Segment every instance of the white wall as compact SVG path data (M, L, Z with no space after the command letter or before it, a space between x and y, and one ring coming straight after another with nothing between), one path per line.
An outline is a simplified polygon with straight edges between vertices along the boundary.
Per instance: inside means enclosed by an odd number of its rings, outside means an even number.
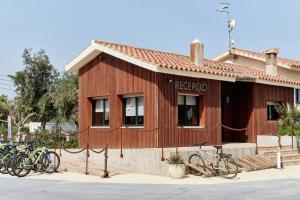
M61 128L62 128L62 130L70 132L71 131L77 131L77 128L75 123L64 123L62 124L58 124L58 127ZM41 127L41 122L30 122L29 125L29 129L30 133L34 133L33 132L40 129ZM51 131L49 130L53 130L57 128L57 124L56 123L48 122L47 121L45 129Z

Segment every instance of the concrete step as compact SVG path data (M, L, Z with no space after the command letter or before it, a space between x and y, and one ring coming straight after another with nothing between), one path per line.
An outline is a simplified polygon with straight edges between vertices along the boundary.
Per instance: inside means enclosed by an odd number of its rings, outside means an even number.
M286 161L295 160L300 160L300 154L291 154L287 155L283 155L282 157L284 162ZM270 157L272 161L276 161L277 160L277 156L272 156Z
M258 152L272 151L276 151L276 153L279 147L277 146L269 146L261 147L263 146L259 147L258 148ZM282 150L292 150L292 146L288 145L290 146L282 146Z
M300 165L300 159L294 159L296 160L292 160L284 161L284 166L298 165Z
M262 151L258 153L261 155L266 156L275 156L277 155L277 151ZM283 150L281 151L283 156L284 155L298 154L298 150L294 149L289 149L291 150Z

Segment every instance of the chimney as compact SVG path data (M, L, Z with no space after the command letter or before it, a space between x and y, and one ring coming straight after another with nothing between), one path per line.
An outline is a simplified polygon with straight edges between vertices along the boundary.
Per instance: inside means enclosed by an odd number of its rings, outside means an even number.
M200 40L196 39L191 43L190 48L190 58L192 62L198 66L202 66L204 57L204 45Z
M279 52L279 49L275 48L271 48L273 49L269 49L264 52L266 56L266 72L267 74L276 76L277 74L277 56Z

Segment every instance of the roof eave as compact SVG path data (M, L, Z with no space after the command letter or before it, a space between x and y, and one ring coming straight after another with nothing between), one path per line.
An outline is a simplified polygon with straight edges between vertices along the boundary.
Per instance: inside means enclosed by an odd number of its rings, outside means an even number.
M252 78L245 79L243 78L238 78L237 81L246 82L251 82L261 84L276 86L283 87L296 88L300 88L300 85L298 84L287 83L274 81L260 79Z
M221 54L212 59L212 60L217 61L218 61L218 62L223 60L227 58L230 54L228 51L226 51Z

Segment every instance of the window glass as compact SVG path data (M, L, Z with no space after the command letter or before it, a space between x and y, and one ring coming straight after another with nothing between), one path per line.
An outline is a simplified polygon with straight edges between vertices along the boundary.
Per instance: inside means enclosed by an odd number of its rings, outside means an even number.
M144 98L141 96L137 97L131 97L123 98L123 113L124 123L127 125L143 125L144 123Z
M126 110L126 116L136 116L136 98L132 97L131 98L127 98L125 99L126 103L126 107L125 112Z
M296 103L299 104L300 104L300 89L296 89Z
M279 114L276 109L276 106L280 104L280 102L267 102L267 120L278 120L279 118Z
M179 95L178 98L178 124L181 126L199 126L200 120L199 114L200 116L199 107L199 96L193 96L183 95Z
M109 100L107 99L99 99L95 100L92 100L92 104L93 108L92 113L92 126L105 126L109 125Z

